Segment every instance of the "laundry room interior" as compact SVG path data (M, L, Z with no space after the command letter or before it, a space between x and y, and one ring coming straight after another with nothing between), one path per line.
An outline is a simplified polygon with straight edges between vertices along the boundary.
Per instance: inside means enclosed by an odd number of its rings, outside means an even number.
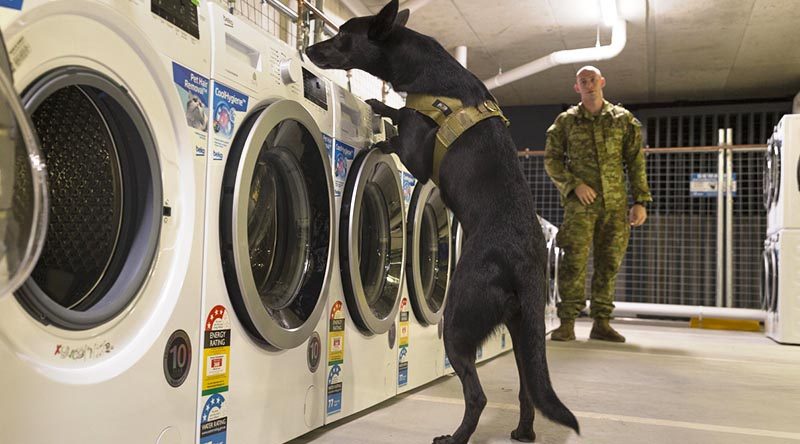
M527 442L559 444L800 443L800 272L800 174L800 3L793 0L84 0L0 0L0 444L488 444Z

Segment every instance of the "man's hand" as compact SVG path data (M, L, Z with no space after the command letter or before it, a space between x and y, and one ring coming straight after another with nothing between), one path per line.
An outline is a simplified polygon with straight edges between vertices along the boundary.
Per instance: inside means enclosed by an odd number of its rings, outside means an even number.
M589 186L584 184L579 184L574 190L575 195L577 196L579 200L584 206L593 203L598 194Z
M645 223L647 217L647 213L646 208L642 205L638 204L634 204L631 208L629 214L629 220L631 226L636 227L640 226Z

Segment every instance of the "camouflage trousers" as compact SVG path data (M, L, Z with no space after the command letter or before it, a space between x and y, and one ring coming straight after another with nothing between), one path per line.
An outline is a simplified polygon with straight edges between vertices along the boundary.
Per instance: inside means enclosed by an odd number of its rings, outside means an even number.
M570 196L565 205L565 217L557 236L558 246L564 250L564 258L559 268L558 285L561 301L558 305L558 315L560 319L575 319L586 304L585 289L587 264L591 249L593 250L594 268L591 284L591 317L595 319L609 318L614 308L613 301L617 274L627 249L630 233L630 228L626 208L614 209L605 209L601 195L589 206L583 206L574 196Z

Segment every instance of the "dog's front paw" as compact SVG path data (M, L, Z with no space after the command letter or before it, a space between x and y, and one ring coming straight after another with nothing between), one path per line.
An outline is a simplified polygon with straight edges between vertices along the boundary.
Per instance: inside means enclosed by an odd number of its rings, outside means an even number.
M386 141L380 141L375 144L375 148L380 150L383 154L391 154L394 152L390 144Z
M519 427L511 432L511 439L522 442L534 442L536 435L532 428L525 430L521 430Z
M386 106L384 103L376 99L369 99L365 102L372 108L374 112L378 114L383 115L383 111L385 110Z

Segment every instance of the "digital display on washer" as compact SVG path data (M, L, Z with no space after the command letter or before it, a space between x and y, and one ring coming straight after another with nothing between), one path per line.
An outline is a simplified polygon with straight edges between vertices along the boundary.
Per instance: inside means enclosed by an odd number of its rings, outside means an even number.
M327 88L325 82L314 74L304 68L302 68L304 88L304 97L327 111L328 108L327 101Z
M171 23L195 38L199 39L199 32L197 6L190 0L152 0L151 5L151 11L165 20Z

